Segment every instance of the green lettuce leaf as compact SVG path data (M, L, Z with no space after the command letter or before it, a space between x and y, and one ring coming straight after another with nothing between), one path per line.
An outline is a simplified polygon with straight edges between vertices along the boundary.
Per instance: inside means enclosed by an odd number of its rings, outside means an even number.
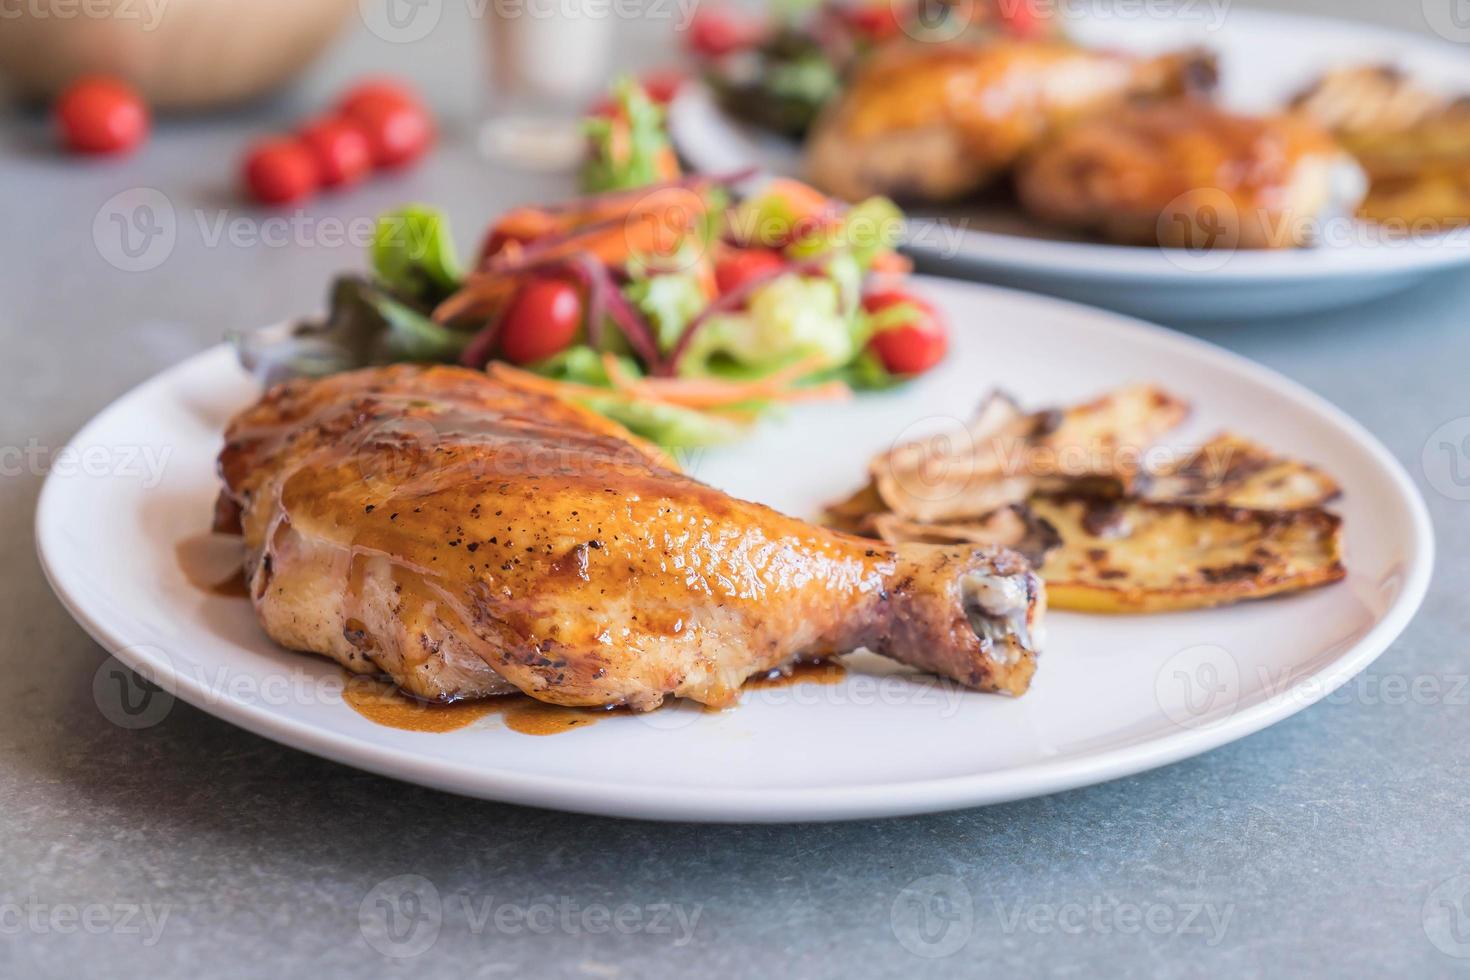
M844 312L843 286L833 279L792 275L781 276L753 293L745 311L714 316L700 328L678 370L682 376L699 376L712 374L750 376L764 374L798 360L817 355L832 368L848 362L856 354L850 314Z
M615 120L599 116L586 119L582 126L591 146L591 153L582 171L581 182L585 192L596 193L641 187L658 182L661 178L659 162L670 146L665 127L663 109L651 100L639 82L631 77L623 77L613 84L613 95L624 120ZM626 133L619 135L616 131L624 126L626 119Z
M436 209L421 205L410 205L379 215L370 251L372 269L377 283L394 294L413 301L434 304L458 288L462 273L446 217Z
M670 273L636 279L623 288L624 294L652 324L660 349L664 351L671 349L686 327L708 304L698 277L691 273Z
M901 242L903 235L903 215L900 209L885 197L872 197L852 206L846 211L840 224L819 230L787 247L787 254L794 258L813 257L831 251L843 251L856 261L860 270L865 272L878 254L891 251Z

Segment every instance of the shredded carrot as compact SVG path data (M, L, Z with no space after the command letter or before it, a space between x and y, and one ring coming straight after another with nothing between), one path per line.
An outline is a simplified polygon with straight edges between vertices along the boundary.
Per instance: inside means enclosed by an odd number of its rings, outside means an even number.
M617 399L627 401L635 400L629 393L597 386L548 378L512 366L502 362L492 362L487 368L488 373L500 380L531 390L565 399L587 398L592 397Z
M790 178L776 178L769 181L765 189L765 193L781 197L799 217L812 217L833 206L832 199L806 184Z
M888 251L881 251L874 256L872 262L872 271L875 275L901 277L909 275L913 270L913 262L906 257L896 252Z
M616 389L631 393L639 382L627 373L618 358L613 354L604 352L602 356L602 363L610 381Z
M759 400L798 402L820 400L836 400L850 396L851 390L841 381L806 387L791 387L792 383L822 367L823 359L817 354L764 377L750 381L730 381L721 379L635 378L629 375L613 355L604 353L603 363L611 382L617 390L633 396L689 408L712 408Z

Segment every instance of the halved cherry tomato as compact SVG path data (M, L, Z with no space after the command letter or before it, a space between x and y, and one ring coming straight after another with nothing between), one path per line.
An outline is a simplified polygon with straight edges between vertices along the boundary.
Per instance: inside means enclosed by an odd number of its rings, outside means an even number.
M755 45L761 38L763 30L758 21L728 10L706 7L698 9L685 32L685 44L695 55L708 58L718 58Z
M248 153L243 166L243 177L246 188L255 199L265 203L287 203L305 198L316 190L320 181L317 162L311 150L299 140L288 137L274 137L255 144Z
M427 109L407 87L390 79L374 79L354 85L339 103L339 114L360 126L372 150L374 164L379 167L392 168L406 164L420 157L433 141L433 121Z
M65 145L72 151L87 153L116 153L130 151L143 141L149 129L149 115L143 100L133 88L121 80L100 76L89 76L73 82L61 95L56 105L56 115Z
M502 356L512 363L523 365L542 360L565 349L573 343L582 324L584 306L580 293L571 283L556 278L538 278L525 282L506 310L500 327L499 344Z
M943 359L948 347L947 329L942 316L931 304L909 293L897 290L871 294L863 299L863 308L873 315L898 305L911 306L916 311L914 316L900 325L887 327L872 337L868 343L890 373L901 375L914 375L929 370Z
M312 121L300 130L300 139L315 156L321 181L324 186L331 187L353 184L365 177L372 168L373 162L372 150L365 134L357 124L344 118L327 116Z
M761 248L750 248L733 251L719 260L715 267L715 281L719 294L731 292L748 282L776 272L786 264L784 259L777 251Z

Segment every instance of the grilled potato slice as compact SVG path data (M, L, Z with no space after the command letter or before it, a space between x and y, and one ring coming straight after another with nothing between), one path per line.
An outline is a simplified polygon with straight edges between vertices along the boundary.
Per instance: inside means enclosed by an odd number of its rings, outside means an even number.
M1090 401L1056 412L1037 413L1048 419L1030 452L1028 471L1055 486L1078 480L1093 484L1102 481L1115 482L1121 492L1130 493L1140 480L1144 452L1189 417L1189 403L1153 385L1136 384L1118 388Z
M1331 128L1343 146L1356 157L1371 180L1368 195L1358 210L1359 216L1370 221L1403 223L1415 234L1458 227L1470 220L1470 98L1451 99L1423 87L1398 68L1381 66L1354 66L1330 72L1294 100L1293 107Z
M1037 516L1049 522L1059 534L1063 545L1048 556L1040 571L1046 582L1052 608L1096 612L1150 612L1202 608L1315 587L1343 579L1340 518L1323 510L1261 511L1221 505L1132 500L1104 500L1059 496L1039 496L1030 503Z
M823 522L829 527L846 533L874 537L871 518L889 512L877 490L875 483L871 481L845 499L829 505L826 509Z
M958 435L945 433L899 446L869 463L873 489L885 508L909 521L939 522L972 519L1025 500L1035 490L1055 491L1084 485L1100 493L1123 494L1140 484L1144 451L1188 416L1189 404L1150 384L1121 387L1089 402L1063 409L1024 413L1008 395L993 393L985 399L972 422Z
M1040 568L1049 553L1061 545L1061 541L1051 524L1037 517L1029 507L1019 504L997 510L983 518L953 523L926 523L910 521L891 513L871 515L866 522L868 532L895 546L907 543L961 544L995 545L1009 548L1023 555L1033 567Z
M1223 504L1239 508L1269 510L1292 510L1316 507L1337 496L1341 489L1332 478L1316 467L1280 456L1260 444L1231 433L1221 433L1172 466L1155 473L1144 495L1149 500Z

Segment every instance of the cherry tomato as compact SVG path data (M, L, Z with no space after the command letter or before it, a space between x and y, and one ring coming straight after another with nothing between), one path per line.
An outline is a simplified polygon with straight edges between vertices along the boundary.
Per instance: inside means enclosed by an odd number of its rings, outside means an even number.
M317 162L311 150L301 141L288 137L274 137L255 144L248 153L243 168L243 178L247 191L258 201L275 204L292 202L305 198L316 190L320 180Z
M581 327L583 316L583 301L576 287L565 281L553 278L531 279L522 286L505 312L500 329L499 344L502 355L512 363L523 365L545 359L571 345Z
M365 134L357 124L347 119L329 116L320 118L307 124L300 132L300 140L312 153L316 160L318 172L323 186L332 187L356 183L367 175L373 164L372 150Z
M399 101L389 98L369 98L358 101L347 117L361 128L369 143L374 164L379 167L392 168L407 164L423 155L433 141L433 124L427 111L416 103Z
M149 116L145 104L133 88L120 80L99 76L89 76L72 83L61 95L56 106L56 114L65 144L71 151L104 154L131 151L143 141L149 129Z
M901 32L902 26L894 3L883 0L876 2L867 1L845 10L841 15L851 29L862 36L874 41L884 40L895 36Z
M676 69L666 69L646 73L640 77L639 82L650 100L658 105L667 106L677 94L684 81L684 75ZM620 106L614 98L607 96L600 99L589 108L588 114L594 116L614 118L620 114Z
M913 375L927 371L943 359L948 347L947 330L941 314L929 303L909 293L893 290L872 294L864 298L863 308L873 315L900 304L916 309L915 317L901 324L881 330L868 342L887 370L897 375Z
M1047 28L1046 17L1031 0L1021 0L1021 2L1000 5L999 15L1006 29L1015 36L1026 38L1038 37L1046 33Z
M683 73L675 69L663 69L646 73L641 77L640 82L651 100L661 105L669 104L677 94L685 79Z
M371 104L388 103L422 106L421 102L413 90L405 83L390 77L372 77L358 82L348 89L339 101L337 107L339 113L346 116L353 116L361 109Z
M730 292L753 280L775 273L787 263L777 251L757 248L734 251L718 261L715 268L715 280L718 292L722 294Z
M685 43L695 55L710 58L717 58L752 46L759 41L761 34L760 24L733 12L712 8L701 8L695 14L686 31Z

